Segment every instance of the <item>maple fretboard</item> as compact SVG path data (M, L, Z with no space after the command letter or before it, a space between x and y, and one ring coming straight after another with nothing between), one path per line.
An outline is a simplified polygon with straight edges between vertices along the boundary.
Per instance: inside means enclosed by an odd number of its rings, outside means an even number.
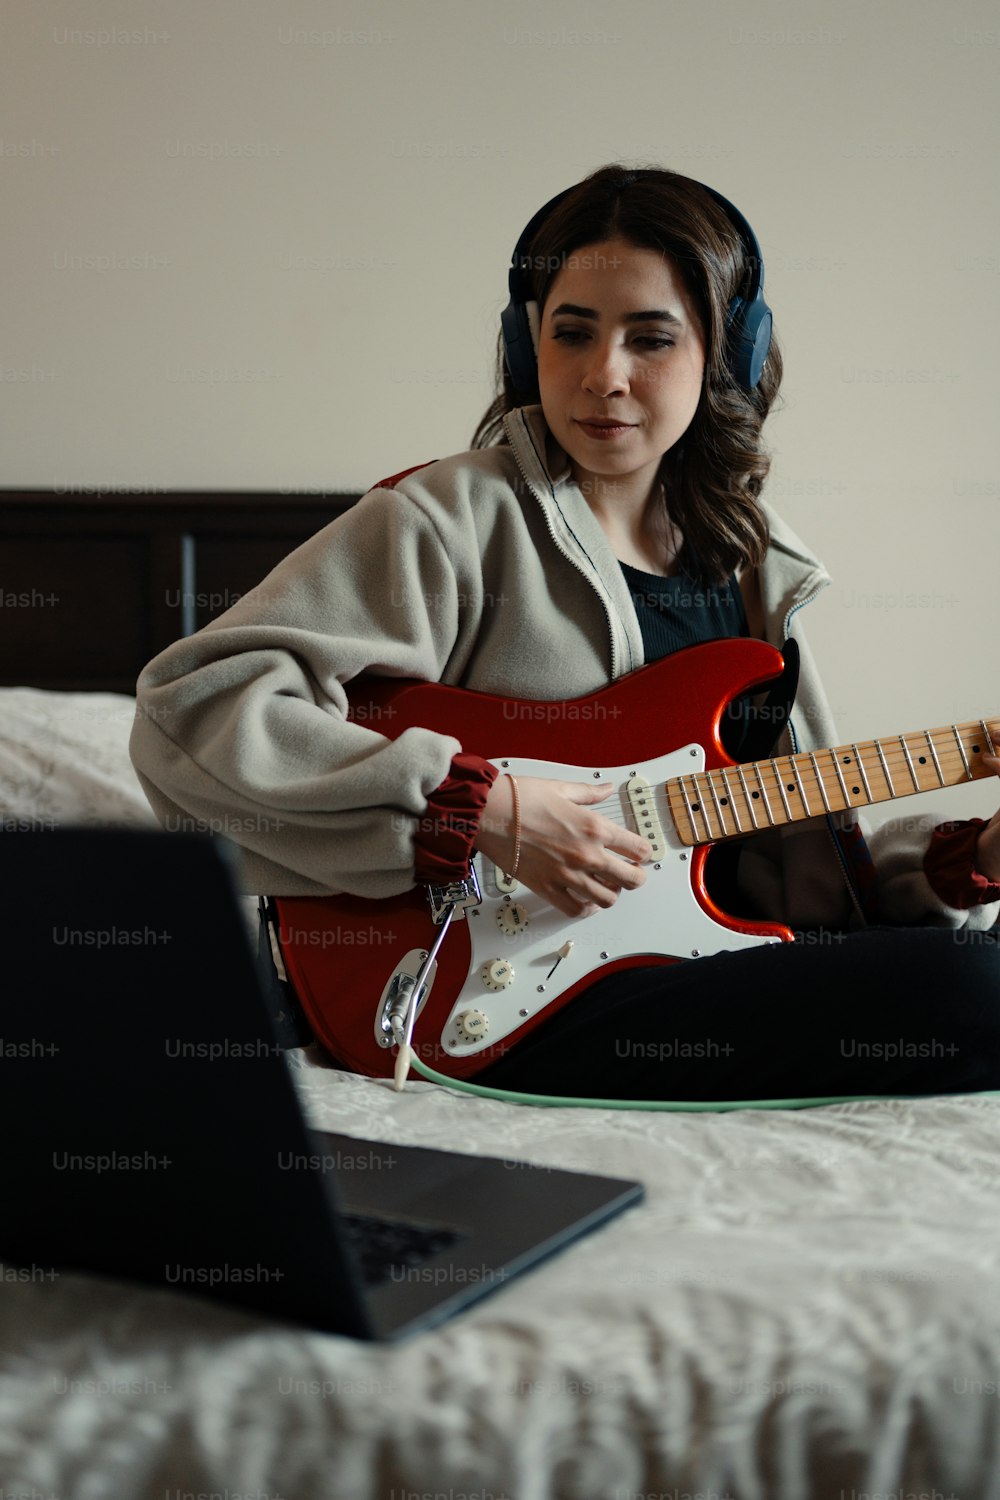
M666 782L668 800L679 837L687 846L707 843L832 812L877 803L956 784L994 773L982 764L984 755L996 754L1000 725L981 720L960 724L694 773Z

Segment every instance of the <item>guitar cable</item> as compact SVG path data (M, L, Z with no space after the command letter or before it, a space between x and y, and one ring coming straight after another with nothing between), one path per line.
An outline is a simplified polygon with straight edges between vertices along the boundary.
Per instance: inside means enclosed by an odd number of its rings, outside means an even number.
M530 1106L684 1112L724 1112L736 1110L783 1110L813 1108L836 1104L903 1098L909 1099L927 1097L932 1095L899 1095L889 1094L843 1095L799 1098L692 1101L645 1100L622 1100L568 1096L554 1096L493 1088L451 1078L425 1065L414 1052L408 1060L410 1066L426 1080L469 1095ZM999 1097L1000 1090L968 1090L948 1097L971 1096Z
M431 953L426 958L417 976L406 1006L390 1014L391 1027L398 1050L393 1080L395 1092L403 1092L411 1068L427 1081L463 1094L525 1106L683 1112L728 1112L736 1110L796 1110L848 1103L929 1097L934 1095L855 1094L759 1099L715 1100L621 1100L608 1098L550 1095L502 1089L455 1079L441 1073L421 1061L412 1044L414 1025L425 987L424 981L439 948L452 913L448 917ZM1000 1090L962 1090L951 1096L1000 1097Z

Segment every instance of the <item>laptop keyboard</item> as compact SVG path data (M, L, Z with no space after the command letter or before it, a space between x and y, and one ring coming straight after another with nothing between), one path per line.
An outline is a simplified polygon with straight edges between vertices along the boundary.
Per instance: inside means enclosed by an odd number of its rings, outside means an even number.
M340 1214L339 1219L360 1266L363 1281L370 1287L390 1279L404 1279L406 1272L415 1268L442 1250L449 1248L467 1237L464 1232L438 1227L433 1228L358 1214Z

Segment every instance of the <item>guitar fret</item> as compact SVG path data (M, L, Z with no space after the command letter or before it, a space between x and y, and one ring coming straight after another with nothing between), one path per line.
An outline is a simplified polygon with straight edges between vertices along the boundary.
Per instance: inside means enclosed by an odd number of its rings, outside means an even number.
M930 731L925 731L925 735L937 775L941 786L947 785L944 777Z
M954 725L951 726L965 770L968 779L973 779L973 775L965 750L958 727Z
M710 803L702 790L701 803L707 827L711 830L711 822L709 814ZM713 802L717 802L711 782L710 775L706 770L698 774L703 784L707 784ZM712 835L713 838L725 835L725 825L721 818L719 809L716 804L716 815L719 819L719 835Z
M792 757L791 762L796 781L797 781L804 808L807 814L811 815L811 811L796 757Z
M778 789L788 821L793 821L793 816L784 790L783 779L778 768L776 759L772 759L770 763L774 771ZM794 758L793 756L791 760L795 773L801 784ZM803 803L808 808L804 791L802 791Z
M878 753L884 777L891 797L895 798L896 794L880 740L875 740L874 743Z
M831 813L832 809L826 793L825 784L816 759L815 753L809 751L809 757L819 784L820 793L826 812Z
M771 808L769 799L767 793L766 786L761 773L761 769L759 764L755 764L755 772L762 796L770 825L775 827L775 820Z
M914 769L908 747L903 736L901 734L898 738L903 750L910 776L913 781L915 790L920 790L920 785Z
M716 837L713 833L706 808L705 798L698 786L697 775L692 775L691 779L694 786L694 790L697 802L700 808L702 818L705 824L706 834L709 839Z
M740 782L745 802L748 808L753 826L756 830L760 826L757 819L753 805L752 795L747 786L742 765L737 765L736 769Z
M726 834L725 822L718 796L712 779L711 772L706 772L705 774L712 796L722 835Z
M726 772L724 767L719 770L728 795L729 804L736 824L737 832L743 831L740 821L735 800L733 799L732 790L730 786Z
M996 757L997 751L992 736L988 727L984 720L979 720L980 725L983 730L989 749L989 754Z
M698 833L692 806L687 790L685 786L683 777L679 777L679 782L680 790L691 826L693 840L697 841L698 837Z
M853 743L851 747L855 757L855 761L859 769L864 787L867 799L870 804L873 801L873 797L862 758L857 745Z
M845 805L848 808L851 804L851 799L847 789L846 783L840 769L839 760L835 751L831 751L831 759L839 782Z

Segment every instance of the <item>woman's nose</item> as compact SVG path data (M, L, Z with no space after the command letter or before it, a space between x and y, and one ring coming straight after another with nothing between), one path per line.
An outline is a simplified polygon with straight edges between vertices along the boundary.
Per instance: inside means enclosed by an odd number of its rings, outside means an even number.
M628 353L620 346L609 341L594 344L583 373L583 384L588 393L601 397L628 391Z

